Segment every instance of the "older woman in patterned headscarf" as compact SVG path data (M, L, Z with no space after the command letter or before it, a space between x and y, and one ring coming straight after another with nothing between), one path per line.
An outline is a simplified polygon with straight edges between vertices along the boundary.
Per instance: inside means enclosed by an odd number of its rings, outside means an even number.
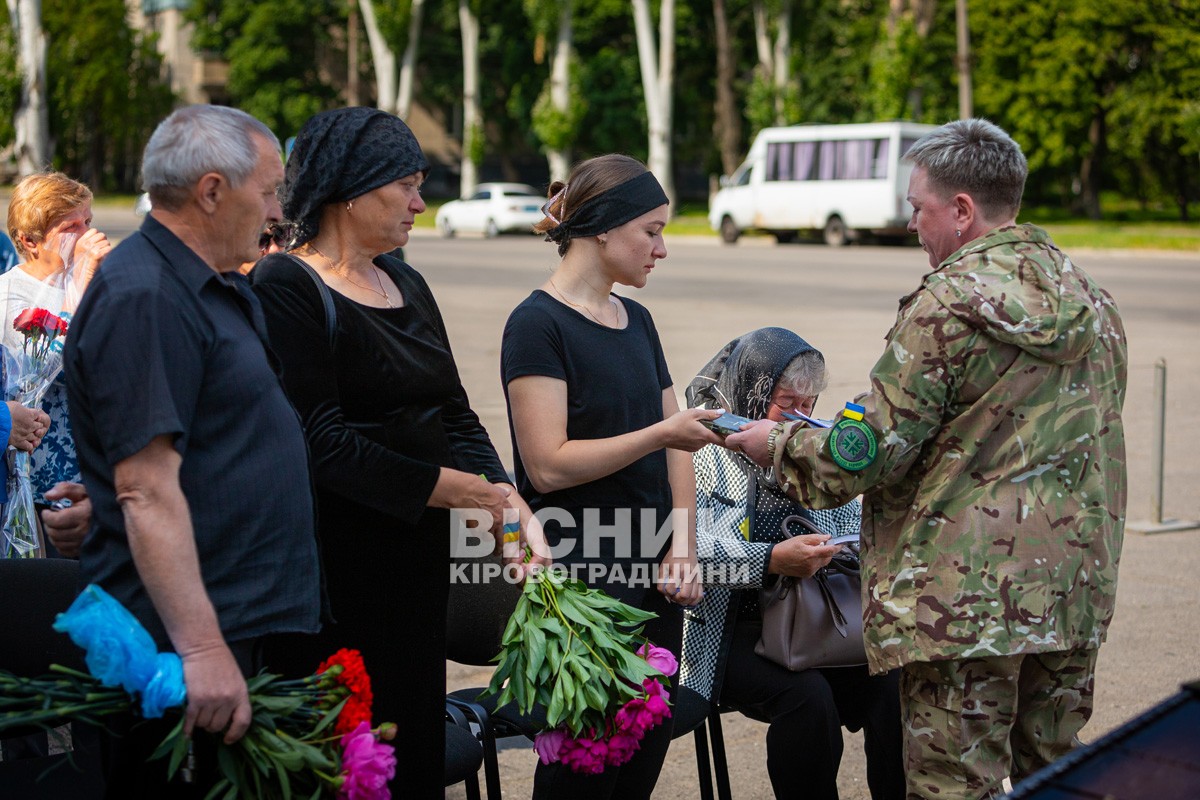
M789 515L801 515L829 534L858 533L862 509L858 501L832 510L804 510L780 489L773 476L737 452L711 445L693 455L697 478L697 535L702 564L737 562L748 569L725 573L749 578L741 585L709 586L700 607L685 622L682 682L707 697L769 723L766 742L768 773L777 798L796 797L837 800L836 780L843 747L841 729L864 729L868 784L873 800L904 797L904 785L898 688L895 674L871 677L866 666L827 668L792 672L754 653L763 628L757 588L779 576L810 577L840 549L823 545L824 537L812 533L784 540L780 525ZM823 355L795 333L781 328L762 328L731 341L699 373L686 392L689 407L720 408L745 418L784 420L784 414L811 414L818 395L827 386Z
M482 509L491 517L499 541L505 507L514 506L526 523L532 514L514 489L461 384L438 307L423 278L411 266L387 254L406 243L416 215L426 210L420 191L429 167L411 130L395 116L367 108L345 108L316 115L302 128L286 166L283 211L294 232L290 252L265 256L252 271L253 286L263 305L272 348L281 360L284 385L302 419L312 459L325 579L334 618L317 637L290 637L269 647L266 663L273 669L288 663L296 674L307 674L339 647L360 649L373 684L375 721L402 721L411 746L397 748L397 781L402 779L406 798L440 798L443 793L446 612L449 598L450 508ZM524 536L540 541L540 529L528 524Z

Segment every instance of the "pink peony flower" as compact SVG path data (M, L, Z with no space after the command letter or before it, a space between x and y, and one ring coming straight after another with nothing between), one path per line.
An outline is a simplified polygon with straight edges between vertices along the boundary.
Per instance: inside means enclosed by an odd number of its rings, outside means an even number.
M604 742L582 737L577 739L567 738L560 753L562 762L575 772L583 774L599 774L604 771L605 763L608 753L608 745Z
M392 746L379 742L366 721L359 723L354 730L342 736L341 743L343 748L342 767L342 783L338 791L338 800L388 800L391 796L386 783L395 776L396 760Z
M646 712L652 716L653 720L653 725L658 725L665 719L671 717L671 711L664 697L660 694L648 696L645 704Z
M547 765L559 761L564 742L569 738L567 731L557 728L552 730L541 732L534 737L534 750L538 755L542 764Z
M636 736L624 733L618 733L611 736L607 741L608 750L606 761L606 766L619 766L629 761L640 747L641 735Z
M674 675L678 668L677 658L668 650L648 643L637 650L637 654L644 657L650 666L668 677Z

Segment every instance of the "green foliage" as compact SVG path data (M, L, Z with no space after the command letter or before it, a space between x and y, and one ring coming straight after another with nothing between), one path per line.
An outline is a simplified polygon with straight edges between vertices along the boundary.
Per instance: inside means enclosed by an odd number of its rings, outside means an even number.
M572 147L578 134L580 125L587 108L587 103L577 91L571 91L567 109L563 110L556 107L551 99L549 81L541 92L532 110L531 128L534 134L547 150L566 150Z
M162 65L152 41L140 38L126 24L123 0L49 0L43 4L43 29L48 41L47 76L50 125L55 145L54 166L98 188L135 188L141 152L155 125L170 112L174 99L162 76Z
M0 26L0 147L9 146L15 138L14 118L20 102L21 92L21 77L18 66L16 48L11 27L6 23Z
M230 63L228 90L231 103L267 123L282 139L294 134L311 115L338 105L340 87L344 84L345 52L333 43L330 31L345 26L345 7L335 0L263 0L251 4L229 0L197 0L186 14L195 23L194 48L215 53ZM333 74L343 75L342 82L334 86Z

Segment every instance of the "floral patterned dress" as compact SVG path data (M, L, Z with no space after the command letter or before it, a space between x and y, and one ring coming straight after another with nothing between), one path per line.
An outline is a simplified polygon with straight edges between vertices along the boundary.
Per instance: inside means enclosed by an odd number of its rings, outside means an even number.
M68 418L65 373L60 372L44 396L41 407L50 417L50 429L41 444L32 456L32 483L35 498L39 498L57 483L63 481L79 482L81 478L73 439ZM33 304L46 308L54 313L61 313L64 290L48 287L18 267L0 275L0 309L4 310L2 344L7 351L19 352L23 344L23 337L12 328L12 321L20 311ZM5 370L5 399L13 399L6 382L8 370ZM63 343L61 339L54 342L52 346L60 355Z

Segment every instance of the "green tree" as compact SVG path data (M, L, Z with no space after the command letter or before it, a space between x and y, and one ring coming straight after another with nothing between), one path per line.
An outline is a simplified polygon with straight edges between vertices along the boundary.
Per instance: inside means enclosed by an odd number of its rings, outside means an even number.
M1100 192L1106 185L1110 115L1119 98L1119 90L1142 68L1141 55L1150 46L1142 23L1148 15L1147 4L1139 0L1051 0L1033 5L1018 0L975 0L970 7L973 44L978 58L975 85L976 112L1001 124L1024 146L1036 187L1054 191L1092 218L1101 217Z
M1130 57L1135 59L1127 81L1116 87L1111 102L1109 146L1117 164L1122 192L1147 202L1159 199L1174 203L1183 222L1190 219L1188 203L1200 200L1200 62L1195 55L1200 52L1200 0L1148 0L1144 17L1135 26L1135 37L1146 45Z
M170 110L175 99L163 79L161 60L150 40L143 39L126 25L124 0L54 0L43 4L43 25L49 41L47 67L50 126L55 145L54 166L98 188L132 190L136 185L141 153L152 130Z
M282 138L294 135L311 115L338 105L345 74L344 41L335 42L331 32L345 29L345 6L335 0L260 0L251 4L234 0L196 0L186 13L195 26L193 49L216 53L230 63L228 90L232 104L262 120Z

